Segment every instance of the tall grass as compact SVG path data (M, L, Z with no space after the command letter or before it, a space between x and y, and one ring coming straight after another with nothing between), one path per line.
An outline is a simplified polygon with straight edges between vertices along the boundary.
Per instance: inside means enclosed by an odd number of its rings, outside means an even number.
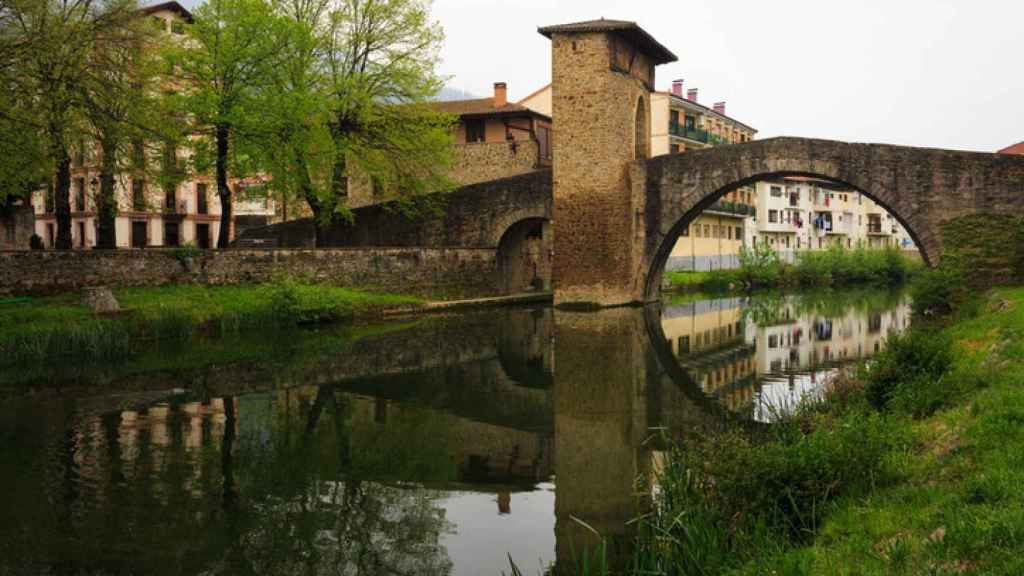
M96 317L69 297L41 299L27 306L0 309L0 363L36 362L71 358L85 360L113 360L135 353L144 343L156 341L185 341L200 333L216 336L266 328L287 328L308 324L350 321L359 313L369 313L385 307L419 305L419 299L389 294L378 294L301 282L290 278L282 278L265 285L212 287L190 286L174 286L117 290L116 294L126 313L118 316Z
M800 252L794 265L784 262L775 250L763 243L752 248L742 247L740 253L740 268L711 271L697 278L687 277L689 283L699 280L705 290L717 291L741 287L747 289L779 287L808 287L838 285L895 285L904 282L913 275L920 265L910 261L898 248L872 249L861 247L849 249L836 245L826 250ZM669 283L677 284L677 277L669 276Z

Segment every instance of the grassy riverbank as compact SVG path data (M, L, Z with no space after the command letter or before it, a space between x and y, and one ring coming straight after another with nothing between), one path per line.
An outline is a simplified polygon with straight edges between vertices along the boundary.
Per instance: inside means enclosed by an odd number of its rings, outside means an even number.
M638 536L630 574L1024 574L1024 450L1024 287L996 289L977 306L961 305L950 316L890 339L889 347L866 368L835 386L821 399L764 431L715 433L691 440L673 450L658 478L660 486L652 512L636 521ZM944 285L941 277L918 290L933 292ZM916 304L917 311L937 313L930 305Z
M132 353L138 342L161 340L184 340L198 333L215 334L237 333L244 330L293 327L298 325L350 321L359 316L371 316L385 309L422 306L423 301L415 297L369 292L283 280L269 284L242 286L169 286L153 288L126 288L113 291L125 313L97 318L89 308L81 305L77 294L49 297L0 305L0 355L4 362L55 360L64 358L91 359L119 358Z
M667 272L664 277L670 289L718 291L740 289L783 287L809 287L833 285L889 285L902 283L920 267L920 263L911 260L896 248L873 250L862 248L848 249L837 246L823 251L801 251L795 264L784 263L774 250L762 244L754 249L742 249L740 256L741 268L703 272Z

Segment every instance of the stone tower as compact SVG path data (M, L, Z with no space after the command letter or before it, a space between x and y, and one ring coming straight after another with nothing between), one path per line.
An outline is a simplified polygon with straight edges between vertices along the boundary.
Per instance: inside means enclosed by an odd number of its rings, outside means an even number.
M556 305L576 304L619 305L643 300L642 274L637 273L642 263L645 183L630 173L643 174L631 166L635 160L643 160L650 154L650 94L655 84L655 65L677 60L673 54L633 22L603 19L541 28L539 32L552 40L552 116L554 123L553 194L554 249L553 270Z

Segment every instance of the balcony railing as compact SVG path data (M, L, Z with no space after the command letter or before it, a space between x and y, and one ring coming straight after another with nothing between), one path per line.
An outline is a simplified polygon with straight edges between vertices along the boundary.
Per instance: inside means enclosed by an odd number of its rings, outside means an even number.
M705 143L709 143L709 133L705 130L697 128L691 128L684 125L676 124L670 124L669 129L669 133L674 136L688 139L694 141Z
M756 216L756 207L747 204L721 201L715 203L706 210L710 211L731 214L745 217L749 216L753 217Z

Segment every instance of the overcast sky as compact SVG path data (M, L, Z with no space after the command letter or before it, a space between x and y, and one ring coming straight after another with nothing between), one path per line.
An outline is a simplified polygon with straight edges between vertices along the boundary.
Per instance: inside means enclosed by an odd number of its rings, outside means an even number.
M636 21L679 57L679 62L657 67L657 89L667 90L674 78L684 78L687 88L699 87L702 104L725 100L729 115L760 130L758 138L786 135L960 149L992 151L1024 140L1024 2L1013 0L725 0L434 0L434 14L446 30L441 73L451 77L450 86L482 96L490 95L494 81L508 81L511 100L521 98L550 81L550 42L535 32L538 26L604 17Z

